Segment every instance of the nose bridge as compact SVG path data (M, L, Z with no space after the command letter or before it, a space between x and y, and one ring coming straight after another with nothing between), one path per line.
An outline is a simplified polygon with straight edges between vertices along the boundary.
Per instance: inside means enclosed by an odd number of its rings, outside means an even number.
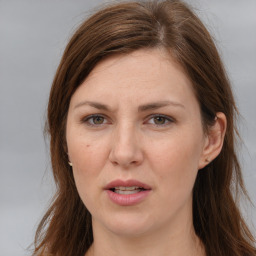
M113 132L113 136L112 147L110 155L110 160L114 163L123 166L128 166L131 164L139 164L142 160L143 157L139 143L139 133L138 129L134 123L126 121L121 123L116 126Z

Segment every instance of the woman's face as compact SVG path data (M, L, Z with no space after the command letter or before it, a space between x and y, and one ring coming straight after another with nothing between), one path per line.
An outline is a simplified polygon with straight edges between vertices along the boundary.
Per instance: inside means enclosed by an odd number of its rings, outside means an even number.
M69 158L73 165L73 172L78 192L82 200L92 215L93 227L120 235L138 235L162 229L182 227L191 225L192 219L192 190L198 170L204 166L203 150L206 146L207 140L202 128L199 105L193 92L191 83L180 67L164 50L156 49L152 50L139 50L127 55L117 55L108 58L99 63L72 96L68 113L66 134Z

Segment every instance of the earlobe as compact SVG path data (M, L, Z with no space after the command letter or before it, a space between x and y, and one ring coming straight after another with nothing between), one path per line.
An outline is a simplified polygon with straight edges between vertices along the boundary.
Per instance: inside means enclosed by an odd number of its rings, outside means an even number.
M72 168L73 165L71 161L70 162L70 158L68 153L67 151L68 161L69 166L71 166Z
M203 168L211 162L218 156L222 149L223 144L226 130L227 123L225 114L219 111L216 115L215 122L209 129L208 133L206 136L205 143L200 159L198 169L202 169Z

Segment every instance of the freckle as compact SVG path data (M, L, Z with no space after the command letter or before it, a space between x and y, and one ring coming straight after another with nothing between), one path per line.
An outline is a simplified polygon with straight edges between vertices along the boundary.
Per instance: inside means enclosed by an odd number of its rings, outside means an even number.
M89 143L87 146L86 144L86 147L90 147Z

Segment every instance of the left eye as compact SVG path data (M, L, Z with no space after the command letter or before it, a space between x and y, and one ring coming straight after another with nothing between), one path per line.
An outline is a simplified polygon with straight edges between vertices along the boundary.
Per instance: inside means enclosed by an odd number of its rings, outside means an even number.
M149 123L154 125L161 126L166 125L173 122L173 121L174 120L169 117L160 115L156 115L156 116L151 117L148 122Z

